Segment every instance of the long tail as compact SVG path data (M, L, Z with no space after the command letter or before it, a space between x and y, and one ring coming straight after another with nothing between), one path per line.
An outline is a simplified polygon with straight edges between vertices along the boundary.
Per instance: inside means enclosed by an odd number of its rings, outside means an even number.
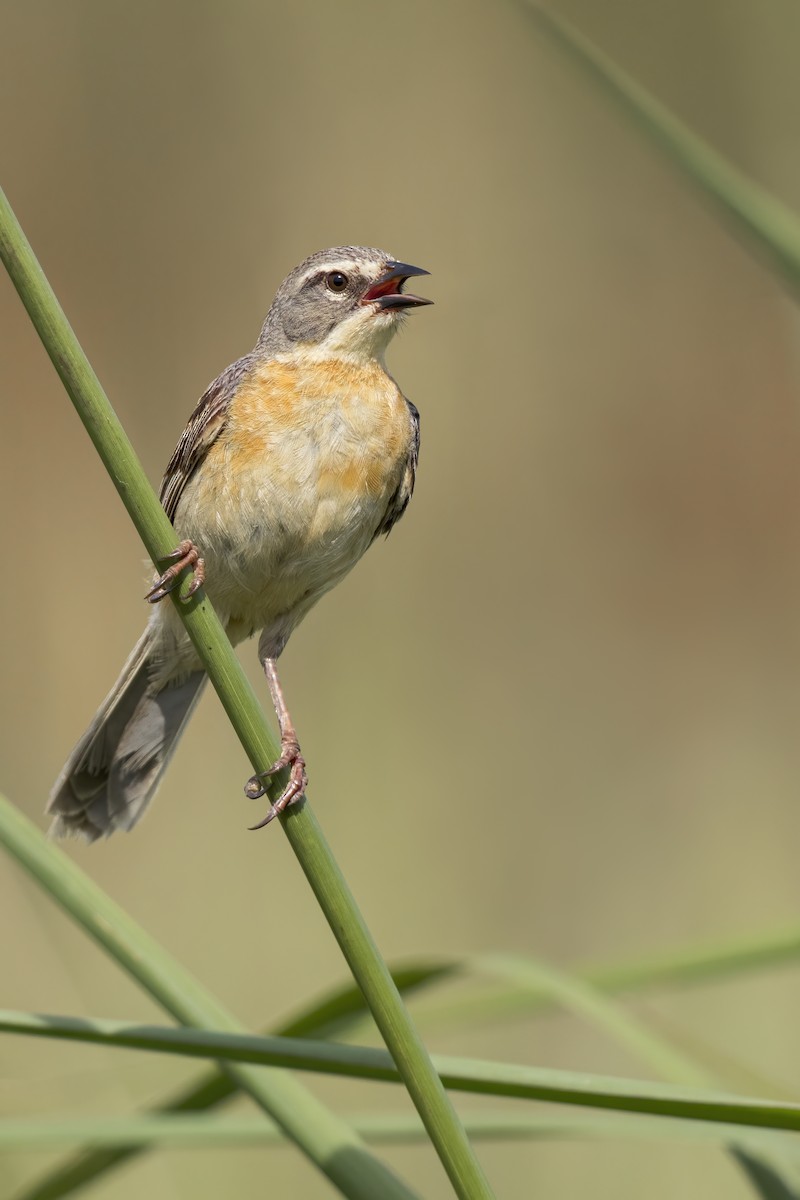
M129 830L139 821L159 784L182 731L200 695L207 676L200 670L177 684L153 693L149 678L150 630L144 633L125 664L117 682L101 706L89 728L74 749L53 788L46 811L54 814L51 835L75 834L90 842L120 829Z

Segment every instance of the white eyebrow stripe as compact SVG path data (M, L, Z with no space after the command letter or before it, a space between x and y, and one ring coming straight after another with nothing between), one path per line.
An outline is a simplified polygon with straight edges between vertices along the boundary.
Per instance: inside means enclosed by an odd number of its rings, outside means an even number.
M371 261L358 261L351 259L345 260L330 260L326 262L318 262L301 276L299 282L301 286L316 277L335 271L341 271L345 273L355 270L361 271L365 268L377 267L379 263Z
M352 269L353 263L345 263L340 260L338 261L331 261L326 263L320 262L316 264L301 277L303 283L319 275L328 273L335 270L339 270L343 271L348 268Z

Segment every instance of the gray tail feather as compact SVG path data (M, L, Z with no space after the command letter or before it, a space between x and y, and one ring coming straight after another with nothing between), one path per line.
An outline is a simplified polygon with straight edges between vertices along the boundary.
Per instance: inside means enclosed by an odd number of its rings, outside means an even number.
M154 693L150 687L149 670L150 633L146 631L135 647L114 686L70 756L52 790L46 811L53 813L52 836L77 835L90 842L120 829L129 830L137 823L157 789L181 733L198 700L207 677L203 671L194 672L182 681Z

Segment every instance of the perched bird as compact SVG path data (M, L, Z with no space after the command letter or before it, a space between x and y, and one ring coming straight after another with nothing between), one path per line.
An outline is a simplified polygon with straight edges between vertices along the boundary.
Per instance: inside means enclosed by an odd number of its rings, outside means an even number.
M348 573L378 535L388 533L404 512L413 491L419 446L419 415L384 368L384 352L408 310L431 302L402 290L407 278L428 273L375 248L344 246L318 252L296 267L279 288L254 349L227 368L202 395L168 464L161 488L161 501L182 541L146 597L154 605L148 625L124 666L121 675L61 771L48 803L55 835L76 834L90 841L136 825L153 795L207 678L173 605L159 604L187 569L195 572L190 592L204 586L234 645L261 630L258 648L280 727L282 753L267 775L289 767L289 782L258 827L265 824L303 793L307 783L305 764L277 675L276 663L292 632L316 602ZM264 795L263 776L249 780L247 795Z

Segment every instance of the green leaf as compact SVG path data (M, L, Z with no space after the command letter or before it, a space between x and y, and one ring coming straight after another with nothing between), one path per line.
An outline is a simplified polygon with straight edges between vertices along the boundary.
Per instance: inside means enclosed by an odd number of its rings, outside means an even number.
M331 1037L344 1034L370 1014L361 992L355 987L349 985L333 990L278 1026L274 1031L276 1036L304 1036ZM22 1200L58 1200L147 1149L146 1145L126 1146L116 1148L99 1148L78 1153L70 1160L58 1166L26 1191ZM234 1097L239 1091L235 1080L213 1068L194 1083L172 1096L155 1110L155 1114L178 1114L208 1110ZM428 964L411 963L393 970L394 982L402 994L416 991L454 973L458 968L450 962L433 962Z
M527 989L535 993L548 992L553 1001L593 1025L646 1063L666 1079L700 1085L708 1083L708 1076L687 1056L650 1030L613 1000L605 996L589 983L530 956L500 955L477 956L470 963L475 969L514 983L522 990Z
M615 101L618 105L701 191L744 237L744 245L750 245L796 292L800 287L800 222L794 213L768 192L747 177L681 121L664 105L565 20L529 0L525 4L540 29Z
M594 1026L648 1064L667 1080L709 1087L715 1082L706 1070L697 1062L590 984L529 956L491 955L473 960L475 966L536 992L547 990L557 1003ZM769 1138L761 1144L751 1139L746 1143L734 1136L728 1149L763 1200L800 1200L800 1173L794 1140Z
M800 928L797 924L755 935L681 947L668 952L616 963L578 968L574 975L604 992L614 993L719 982L740 974L795 963L800 956ZM560 1003L552 989L527 978L525 984L507 983L490 995L456 997L444 1003L425 1001L417 1010L417 1020L425 1027L444 1024L449 1028L548 1010ZM358 989L348 985L315 1002L271 1031L278 1036L338 1037L351 1030L369 1012ZM91 1150L58 1167L25 1195L25 1200L56 1200L141 1151L135 1150ZM163 1102L157 1111L179 1113L205 1110L226 1102L239 1091L234 1082L214 1069ZM424 988L429 984L468 972L471 960L440 960L392 970L398 989Z
M700 1089L687 1090L666 1084L455 1057L435 1056L436 1070L450 1090L662 1116L704 1120L767 1129L800 1131L800 1105L743 1097ZM295 1038L269 1038L217 1030L162 1027L132 1022L0 1011L0 1031L193 1057L209 1057L221 1062L266 1065L383 1082L399 1082L401 1077L390 1055L382 1049Z
M221 1118L204 1115L152 1114L140 1116L61 1118L0 1118L0 1152L29 1150L48 1151L79 1142L101 1148L164 1148L220 1149L279 1144L285 1139L276 1125L260 1118L242 1116ZM641 1117L622 1118L591 1114L536 1115L516 1112L471 1111L462 1118L470 1138L495 1141L614 1138L679 1141L718 1144L732 1136L743 1137L740 1127L705 1121ZM366 1141L397 1144L420 1144L426 1140L425 1128L414 1114L348 1114L347 1121ZM759 1133L759 1139L776 1141L784 1135Z
M572 975L604 993L635 992L667 987L679 987L722 981L742 973L795 963L800 959L800 926L794 925L744 938L730 939L683 947L668 952L616 963L574 967ZM534 986L530 980L525 987L507 983L478 995L459 996L445 1002L429 1001L417 1010L418 1019L426 1028L472 1024L537 1013L557 1006L552 990L544 986ZM452 964L463 971L469 971L470 960L462 959Z

